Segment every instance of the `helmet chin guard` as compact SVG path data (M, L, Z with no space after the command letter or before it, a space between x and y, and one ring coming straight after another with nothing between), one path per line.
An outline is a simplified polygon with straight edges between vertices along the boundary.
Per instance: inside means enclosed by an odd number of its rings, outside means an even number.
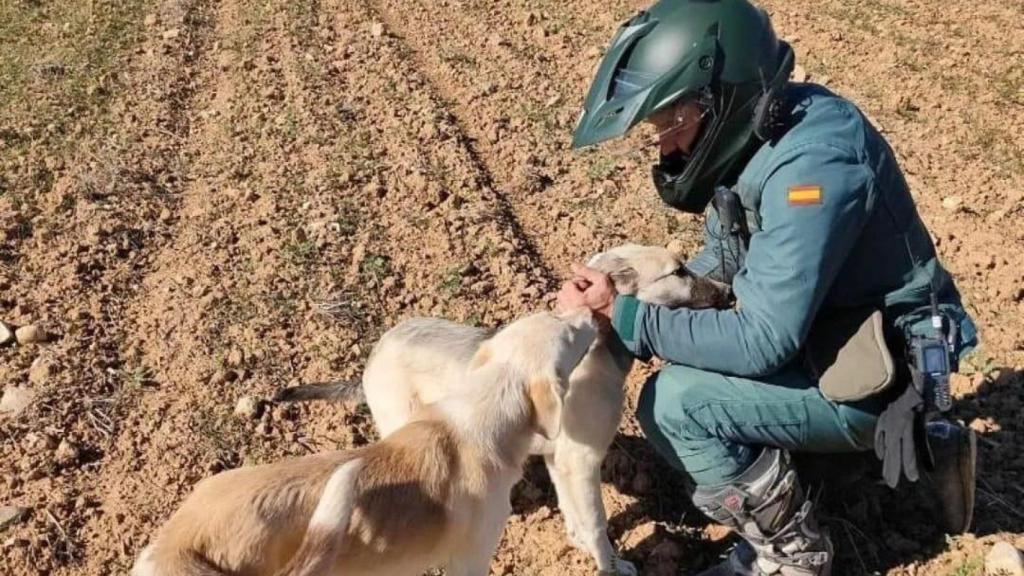
M661 0L622 25L598 68L573 135L573 148L581 148L623 135L634 126L690 95L709 93L712 105L689 157L665 157L651 172L661 199L678 209L691 212L702 212L720 184L729 186L762 140L772 135L780 107L775 103L795 64L791 48L776 37L767 13L745 0Z

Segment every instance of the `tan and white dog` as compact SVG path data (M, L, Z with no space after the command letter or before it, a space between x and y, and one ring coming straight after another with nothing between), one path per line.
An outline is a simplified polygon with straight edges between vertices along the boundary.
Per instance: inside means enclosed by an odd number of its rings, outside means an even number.
M466 382L449 384L466 394L450 394L420 411L378 443L362 449L322 454L229 471L202 481L141 554L132 571L133 576L328 576L418 576L431 567L445 567L448 576L485 576L510 510L510 489L519 478L533 437L558 438L567 379L595 341L598 330L588 310L557 314L544 312L517 321L478 345L457 378Z
M602 335L572 374L562 413L561 434L553 438L536 437L530 452L543 455L557 494L570 541L593 557L600 572L630 576L638 573L632 564L620 558L607 536L607 517L600 491L601 464L617 430L623 412L625 379L632 366L632 357L617 342ZM489 334L486 330L439 319L415 318L403 322L385 333L373 350L362 378L362 391L381 436L386 437L407 423L422 405L434 402L456 391L453 387ZM643 301L669 306L698 308L727 306L731 297L728 286L690 274L683 267L680 256L664 248L628 244L593 256L587 265L609 275L619 293L634 294ZM308 385L283 390L277 399L287 401L319 399L358 399L358 382L328 385Z

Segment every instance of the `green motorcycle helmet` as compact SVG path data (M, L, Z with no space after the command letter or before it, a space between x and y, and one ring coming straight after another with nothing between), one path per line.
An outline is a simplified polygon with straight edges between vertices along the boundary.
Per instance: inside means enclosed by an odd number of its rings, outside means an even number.
M732 185L741 169L763 140L770 135L777 112L778 93L788 80L795 62L791 47L777 38L767 14L746 0L662 0L624 23L618 30L598 68L573 135L572 147L577 150L623 135L640 122L669 107L691 99L700 103L704 121L690 154L664 156L652 169L653 180L663 201L686 212L703 212L718 185Z

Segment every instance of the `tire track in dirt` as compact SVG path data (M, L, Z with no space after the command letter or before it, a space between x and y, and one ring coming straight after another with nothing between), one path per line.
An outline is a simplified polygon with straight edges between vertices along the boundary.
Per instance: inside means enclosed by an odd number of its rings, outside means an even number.
M574 154L569 151L569 138L580 100L606 38L597 41L592 21L588 21L589 34L574 29L576 21L565 16L571 9L548 5L542 10L529 5L497 7L486 3L465 2L440 11L433 3L380 1L375 3L384 20L408 43L424 71L453 109L521 221L527 234L536 240L547 260L560 269L596 250L626 240L663 244L673 234L693 245L697 227L692 218L672 214L657 204L650 192L641 155L626 150L639 145L634 139L610 152L602 150ZM598 21L608 22L608 30L614 28L612 13L629 14L629 8L619 7L602 13ZM414 26L419 21L430 21L432 26Z

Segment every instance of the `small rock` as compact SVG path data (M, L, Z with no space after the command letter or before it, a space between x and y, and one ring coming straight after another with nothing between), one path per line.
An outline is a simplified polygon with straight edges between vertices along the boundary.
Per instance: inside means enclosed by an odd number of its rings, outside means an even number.
M30 383L36 386L42 386L46 384L52 375L54 371L52 363L42 357L37 357L32 363L29 370L28 378Z
M801 83L808 81L809 76L806 70L800 65L795 65L792 74L792 79L794 82Z
M180 34L180 29L176 28L167 30L162 33L162 38L165 40L171 40L177 38Z
M987 216L986 217L986 221L993 224L1004 218L1007 214L1007 211L999 209L994 211Z
M237 367L242 365L244 361L244 355L243 351L239 348L233 348L228 354L226 358L226 362L228 366Z
M963 198L959 196L950 196L942 199L942 205L944 209L951 211L955 211L959 209L963 204Z
M384 36L385 29L383 24L378 22L373 22L370 27L370 33L372 37L378 38Z
M4 322L0 321L0 346L6 345L15 341L15 337L14 333L9 326L7 326Z
M157 22L157 18L155 14L149 14L145 16L144 21L144 26L150 27L154 26Z
M1007 542L996 542L985 558L985 576L1024 576L1024 554L1019 550L1011 545Z
M55 459L58 464L64 466L70 466L76 464L80 458L81 452L76 444L65 439L64 438L58 446L54 454Z
M164 208L159 215L159 220L164 223L169 223L172 219L172 213L168 208Z
M1024 576L1024 555L1010 544L1001 540L995 544L986 556L985 561L985 576Z
M21 507L8 505L0 507L0 531L1 531L14 524L21 521L26 516L29 511L29 509Z
M257 398L250 396L244 396L237 401L234 411L234 414L239 417L247 419L255 419L259 417L261 410L261 403Z
M18 343L23 345L31 343L41 343L47 341L47 333L40 327L38 325L30 324L17 329L15 335Z
M9 386L4 391L2 398L0 398L0 413L4 413L13 415L17 415L30 405L34 399L36 394L35 391L30 388L25 387Z

